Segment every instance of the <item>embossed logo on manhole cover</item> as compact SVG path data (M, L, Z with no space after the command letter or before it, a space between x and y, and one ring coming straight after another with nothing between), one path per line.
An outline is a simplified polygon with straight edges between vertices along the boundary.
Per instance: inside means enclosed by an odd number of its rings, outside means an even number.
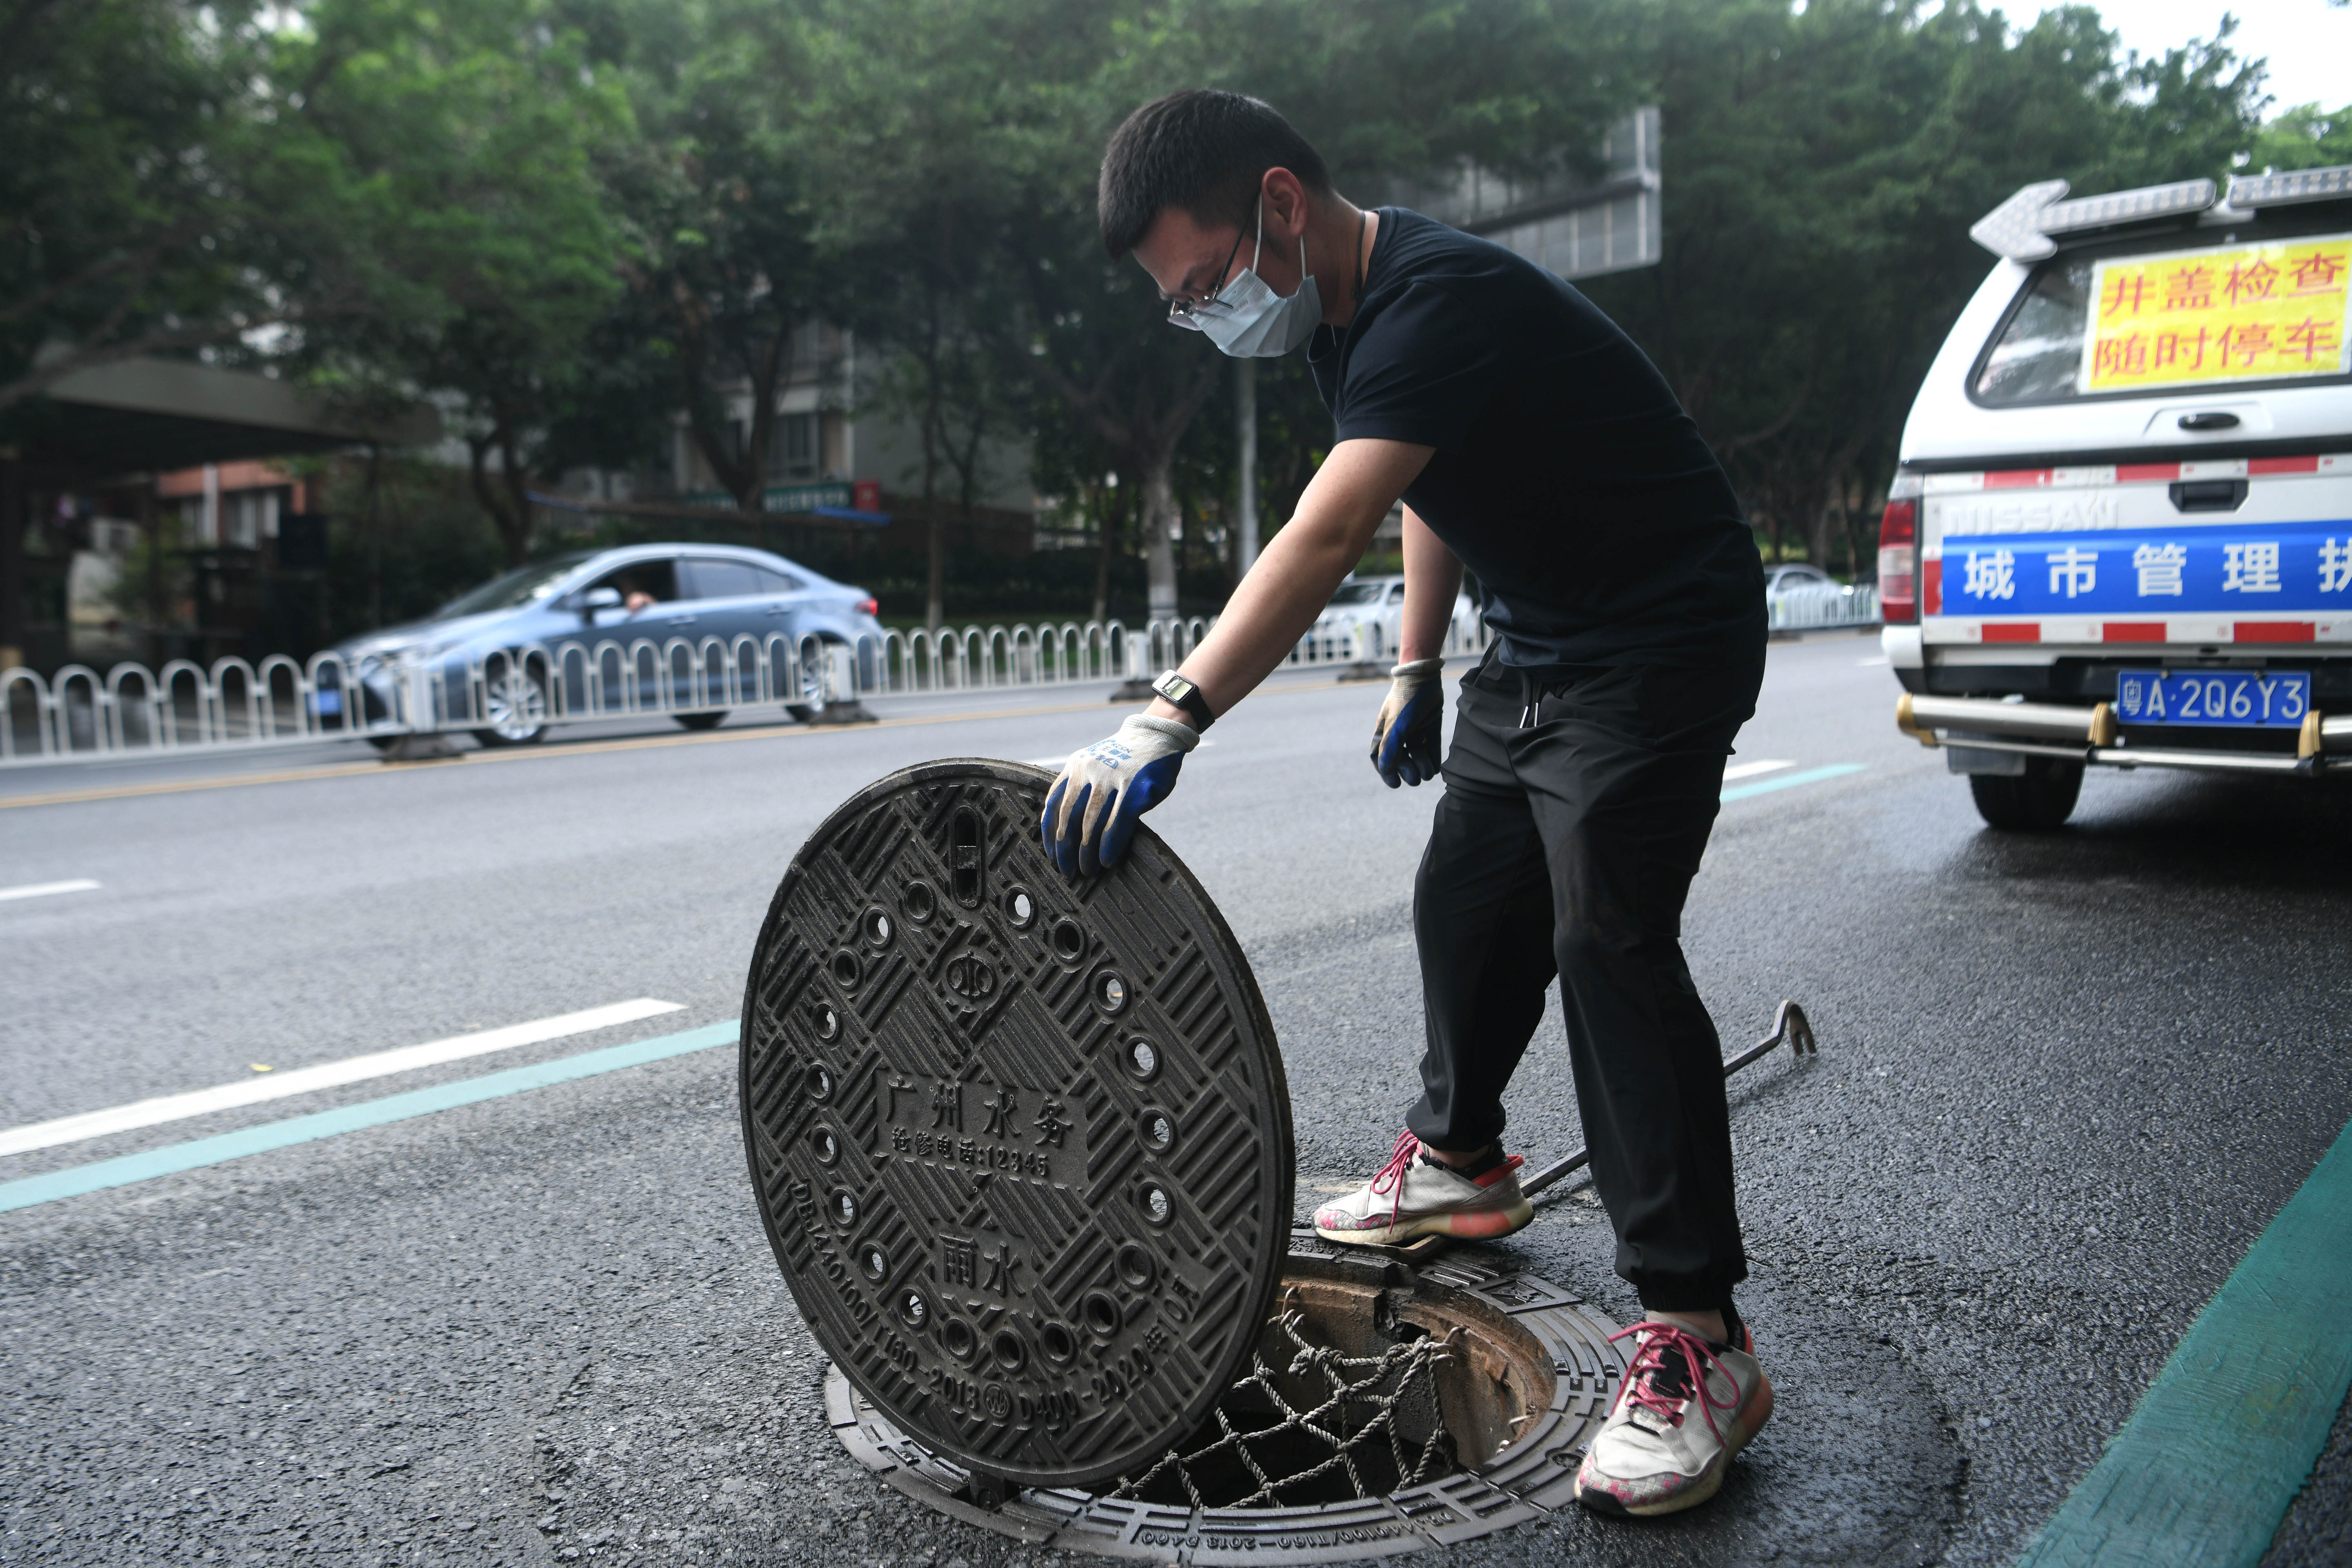
M995 972L984 960L968 953L950 960L945 970L948 988L960 997L971 1001L982 1000L992 994L995 986Z
M1292 1142L1287 1095L1270 1022L1237 944L1199 884L1147 828L1115 873L1074 883L1051 866L1034 828L1051 775L1013 763L954 760L908 768L859 792L811 836L780 885L754 955L743 1016L741 1088L750 1169L770 1239L799 1305L825 1349L873 1404L928 1447L970 1467L1034 1484L1080 1484L1125 1472L1192 1434L1246 1362L1276 1289L1291 1225Z

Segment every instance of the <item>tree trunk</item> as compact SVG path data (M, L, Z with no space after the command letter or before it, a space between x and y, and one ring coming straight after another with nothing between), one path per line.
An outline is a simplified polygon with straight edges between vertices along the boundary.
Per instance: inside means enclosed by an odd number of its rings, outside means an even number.
M922 494L928 514L926 623L929 631L938 632L944 619L944 578L945 525L939 514L936 486L940 445L943 436L940 308L935 287L927 295L927 333L922 359L925 380L925 404L922 421Z
M1814 497L1807 511L1806 540L1808 560L1826 572L1830 570L1831 549L1836 506L1832 498L1837 486L1825 488Z
M1234 558L1234 578L1244 576L1256 559L1259 546L1256 473L1257 438L1255 359L1242 358L1235 361L1237 462L1237 534Z
M753 517L762 515L761 494L765 487L769 449L772 442L778 384L789 367L793 334L788 316L770 340L767 355L760 360L746 356L752 399L743 456L733 491L739 508Z
M945 524L934 509L927 526L927 573L926 623L928 628L935 632L941 626L944 617L944 588Z
M1846 497L1843 511L1851 573L1857 582L1866 575L1874 575L1874 561L1872 558L1873 540L1868 528L1869 517L1865 505L1868 496L1867 488L1858 481Z
M0 454L0 670L26 664L25 554L24 549L26 513L23 461L15 450ZM0 723L8 717L0 712Z
M142 486L139 495L139 521L146 546L144 596L146 630L145 649L150 669L160 669L166 659L163 652L167 612L163 570L163 542L161 513L152 478Z
M503 461L509 449L500 432L494 431L489 436L468 436L470 482L477 500L488 514L500 538L510 568L520 567L528 562L530 517L527 507L519 509L510 504L511 484L492 485L486 461L493 442L500 445Z
M529 490L530 476L513 439L511 423L506 424L507 437L501 447L501 476L507 492L512 529L507 542L511 564L520 567L527 562L534 519Z
M1172 451L1171 447L1147 455L1141 465L1142 519L1148 577L1148 619L1173 619L1179 612L1176 563L1171 535L1177 517L1172 487Z
M1122 523L1121 497L1114 491L1107 504L1102 505L1098 523L1098 557L1094 587L1091 620L1097 625L1108 621L1108 593L1110 571Z
M383 525L381 503L382 447L372 443L368 450L364 506L368 543L369 625L371 629L383 625Z

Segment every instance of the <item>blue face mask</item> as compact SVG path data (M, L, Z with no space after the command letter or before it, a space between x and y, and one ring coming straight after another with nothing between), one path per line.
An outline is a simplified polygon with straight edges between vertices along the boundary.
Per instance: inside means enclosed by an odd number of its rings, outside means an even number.
M1281 357L1306 342L1323 315L1316 277L1307 270L1303 232L1300 240L1301 286L1291 298L1279 297L1256 273L1256 265L1262 255L1264 196L1257 208L1256 238L1251 267L1202 302L1171 308L1171 323L1206 333L1220 350L1233 357Z

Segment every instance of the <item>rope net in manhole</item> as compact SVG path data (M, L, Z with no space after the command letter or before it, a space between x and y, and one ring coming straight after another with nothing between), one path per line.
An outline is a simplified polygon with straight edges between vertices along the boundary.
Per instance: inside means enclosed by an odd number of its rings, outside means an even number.
M1369 1499L1430 1479L1454 1469L1454 1447L1443 1425L1436 1377L1438 1366L1459 1354L1457 1327L1440 1338L1416 1334L1370 1355L1351 1356L1311 1342L1302 1332L1307 1317L1292 1296L1271 1323L1294 1350L1282 1373L1269 1366L1262 1348L1253 1353L1252 1367L1214 1411L1218 1437L1187 1452L1172 1449L1143 1473L1123 1478L1105 1498L1175 1501L1171 1480L1193 1508L1258 1508ZM1320 1397L1311 1404L1297 1393L1301 1385ZM1425 1429L1418 1438L1408 1434L1407 1425ZM1283 1382L1293 1384L1292 1397L1285 1397Z

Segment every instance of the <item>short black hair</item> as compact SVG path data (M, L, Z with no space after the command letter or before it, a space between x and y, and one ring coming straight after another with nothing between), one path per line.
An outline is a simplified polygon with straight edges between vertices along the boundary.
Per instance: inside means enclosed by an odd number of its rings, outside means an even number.
M1170 94L1138 108L1115 130L1107 147L1098 181L1098 218L1107 252L1116 261L1131 251L1163 210L1179 207L1203 224L1247 223L1266 170L1288 168L1310 192L1328 197L1335 189L1324 161L1280 113L1258 99L1230 92L1192 88Z

